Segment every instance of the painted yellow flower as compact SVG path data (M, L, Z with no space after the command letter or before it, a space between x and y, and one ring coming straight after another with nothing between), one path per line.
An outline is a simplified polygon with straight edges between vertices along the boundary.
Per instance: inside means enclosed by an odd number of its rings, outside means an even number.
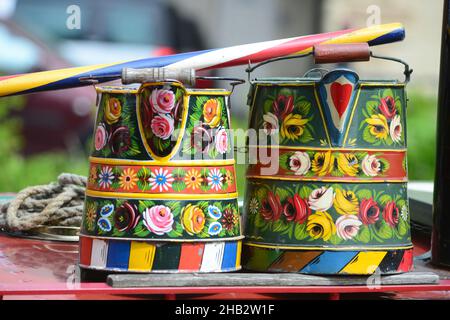
M117 122L119 119L121 115L122 107L120 101L116 98L111 98L107 101L104 112L105 120L108 124L112 124Z
M96 183L97 179L97 167L95 166L91 166L89 174L89 179L88 177L89 183Z
M138 180L136 173L133 169L129 168L128 168L124 170L119 178L119 183L120 187L126 190L129 190L133 188Z
M295 114L288 114L284 119L281 128L281 136L284 138L291 139L289 140L294 140L303 135L304 130L304 126L308 123L308 119L303 119L301 115Z
M348 153L340 153L337 157L337 164L339 171L345 174L345 175L352 176L352 177L356 176L358 172L359 166L358 160L354 154Z
M85 214L85 218L84 218L87 228L88 231L93 231L95 225L95 221L97 216L97 209L95 203L90 202L90 203L87 204Z
M317 152L314 156L313 160L311 162L311 167L313 172L319 176L323 176L331 172L331 171L333 167L334 157L331 152L332 151L328 151L326 152Z
M203 108L203 112L204 122L212 128L216 127L219 125L221 118L222 110L222 106L219 100L215 99L210 99L204 104Z
M332 235L336 233L336 227L333 221L331 216L326 212L317 211L316 213L309 216L307 220L307 231L313 239L317 239L322 238L324 241L328 241Z
M194 206L190 204L183 209L181 214L183 219L181 220L183 228L191 235L200 233L203 229L206 221L205 216L202 210L198 206Z
M192 189L193 190L200 188L200 186L203 181L203 179L199 171L195 169L192 169L187 172L187 173L184 180L187 187Z
M369 130L372 135L379 139L386 139L388 136L389 132L389 128L385 116L381 114L376 114L365 120L368 124L369 126Z
M358 214L359 210L359 203L357 198L354 192L352 191L348 191L344 190L336 189L336 194L334 200L334 206L337 212L342 215L347 214Z

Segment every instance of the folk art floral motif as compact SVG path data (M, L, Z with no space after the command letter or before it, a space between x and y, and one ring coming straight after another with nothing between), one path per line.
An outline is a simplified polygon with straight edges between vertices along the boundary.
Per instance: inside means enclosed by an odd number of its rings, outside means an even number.
M93 155L103 157L138 157L141 153L142 147L137 134L137 121L133 109L129 106L132 102L133 95L124 95L109 93L105 93L100 100L93 140Z
M157 167L135 166L119 166L95 164L91 164L91 172L88 181L88 188L93 190L113 192L136 192L161 193L165 192L212 193L217 193L236 192L234 165L214 167Z
M271 143L271 138L278 132L280 146L308 146L327 147L331 146L346 147L360 147L375 148L384 146L394 149L404 147L406 139L405 135L403 107L405 97L401 87L365 87L356 89L350 94L355 95L359 92L357 99L348 99L347 113L343 111L340 125L345 124L341 131L337 131L333 122L327 118L327 107L328 99L317 97L313 94L314 90L312 86L261 86L257 88L251 115L250 127L263 131L267 137L266 141L260 139L259 144ZM340 137L329 136L337 133Z
M115 237L124 237L152 239L197 238L199 239L233 237L240 235L240 220L236 200L206 201L178 201L144 200L104 199L88 197L86 201L85 215L83 221L83 230L85 234L92 235Z
M331 177L363 178L368 179L378 177L387 177L389 172L390 176L402 177L406 177L406 158L404 153L395 153L358 151L357 152L349 150L343 151L319 150L302 150L297 151L292 151L282 152L279 157L280 168L287 174L295 176L310 178L313 177L322 177L326 176ZM396 166L394 172L390 170L392 164Z
M224 96L200 96L194 95L190 97L189 106L189 114L186 126L186 132L185 136L190 138L184 141L182 151L184 157L190 157L196 155L201 154L203 158L210 159L218 159L233 158L229 154L231 150L231 138L228 131L229 127L228 113Z
M200 95L187 93L182 87L174 85L145 86L139 93L135 92L118 93L105 91L102 95L99 105L95 130L92 155L97 157L112 158L149 159L171 155L175 159L183 159L195 157L201 159L232 159L231 148L231 138L228 131L229 123L225 95ZM183 117L186 117L185 132L181 140L181 145L177 146L177 141L182 130ZM178 151L172 154L176 146Z
M139 110L141 118L142 134L152 152L156 155L162 157L167 156L172 150L176 142L178 135L177 131L180 127L182 118L184 90L176 86L152 86L144 88L141 92L139 96L140 103Z
M395 243L409 242L409 222L408 207L405 187L401 184L395 184L388 187L378 184L325 184L269 185L252 183L248 191L250 195L246 206L248 210L246 235L250 241L254 240L272 243L292 243L308 245L324 245L328 244L341 245Z

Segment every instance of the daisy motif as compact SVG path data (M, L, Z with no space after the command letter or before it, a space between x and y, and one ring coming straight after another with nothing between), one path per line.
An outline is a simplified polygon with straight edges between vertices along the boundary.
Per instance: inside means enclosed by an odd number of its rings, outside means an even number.
M199 189L201 184L203 180L199 171L195 169L192 169L188 171L186 176L185 177L185 183L187 186L187 187L192 189L193 190Z
M258 213L259 209L259 203L257 199L256 198L252 198L250 201L249 206L249 210L251 214L255 214Z
M102 167L101 171L99 175L99 178L98 182L100 186L100 188L104 188L105 189L109 187L114 179L114 175L111 167L105 166L107 167Z
M120 187L126 190L130 190L134 188L136 184L136 183L139 179L137 178L136 173L133 169L129 168L126 168L122 173L119 179L119 183Z
M151 176L149 179L150 184L152 188L150 189L154 190L158 188L160 192L164 191L168 191L168 189L172 187L172 183L174 180L172 174L169 174L168 170L164 170L162 168L158 169L155 169L157 170L151 172Z
M217 169L212 169L209 173L207 178L208 184L211 188L213 190L219 191L222 187L222 184L223 178L219 170L220 169L215 168Z

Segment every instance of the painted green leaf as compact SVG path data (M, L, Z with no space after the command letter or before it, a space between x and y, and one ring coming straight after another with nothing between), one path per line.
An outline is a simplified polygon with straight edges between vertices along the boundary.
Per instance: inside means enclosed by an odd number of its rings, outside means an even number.
M383 220L379 223L377 223L377 225L374 229L377 235L382 239L389 239L393 237L394 233L392 228Z
M306 228L306 224L295 224L294 233L294 235L295 239L300 240L302 240L309 236L308 235Z
M392 197L390 195L386 194L385 194L381 196L380 195L379 201L382 205L386 205L388 202L392 201Z
M328 241L332 244L335 245L341 244L340 243L344 240L340 238L337 234L333 234Z
M303 186L298 193L301 198L306 199L308 198L311 193L312 193L313 189L307 186Z
M265 99L263 106L263 110L265 114L269 112L273 113L272 107L273 103L273 100L269 99L267 99L266 101Z
M300 139L299 139L301 143L307 143L314 140L313 136L310 130L306 127L305 126L303 133L300 137Z
M292 196L292 192L289 189L285 188L277 187L275 191L275 194L279 196L281 202L285 201L286 199Z
M363 189L356 191L357 198L361 200L362 199L368 199L372 198L372 194L371 190L367 189Z
M366 102L366 110L368 111L369 115L372 115L377 110L379 103L379 101L375 100L370 100Z
M186 187L186 185L184 181L182 180L176 180L172 183L172 187L175 192L179 192L185 189Z
M356 240L360 242L366 243L370 242L371 238L371 233L369 227L365 226L361 226L359 232L355 238L355 240Z
M383 89L382 96L384 98L389 96L394 97L394 94L391 88L389 88L384 90Z
M256 228L262 228L267 225L267 224L266 220L263 219L261 215L257 214L255 218L255 224Z
M281 156L279 158L279 163L281 168L286 170L290 170L289 163L290 158L292 155L292 153L283 153L285 154L281 154Z
M369 126L366 126L363 131L363 140L371 144L375 144L377 142L377 138L370 133L370 131ZM364 123L366 122L364 121L363 121Z
M400 236L402 237L406 235L409 229L409 224L400 217L399 220L399 222L397 226L397 231L399 235Z
M273 229L271 230L274 232L282 232L287 228L285 227L289 227L289 225L284 223L280 218L279 220L275 221L272 226Z
M301 100L297 105L299 109L299 113L304 117L305 117L309 114L311 107L311 103L309 101L305 100Z

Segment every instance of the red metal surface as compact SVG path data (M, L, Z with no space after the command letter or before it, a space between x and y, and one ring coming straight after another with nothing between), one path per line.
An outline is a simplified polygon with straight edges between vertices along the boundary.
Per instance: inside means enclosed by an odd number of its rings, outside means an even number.
M415 297L422 298L432 297L446 298L450 289L450 280L441 280L439 284L433 285L402 285L371 287L365 286L345 286L265 287L261 286L233 287L166 287L126 288L113 288L104 283L74 283L74 275L75 265L78 259L78 244L45 241L17 238L4 235L0 235L0 297L6 299L15 298L41 298L97 299L140 298L144 295L148 297L173 299L178 295L210 295L215 298L251 298L268 298L263 295L278 294L310 294L327 294L329 299L339 299L341 294L354 293L396 292L398 298L410 298L406 292L415 293ZM422 244L419 240L416 254L421 253L427 248L425 240Z

